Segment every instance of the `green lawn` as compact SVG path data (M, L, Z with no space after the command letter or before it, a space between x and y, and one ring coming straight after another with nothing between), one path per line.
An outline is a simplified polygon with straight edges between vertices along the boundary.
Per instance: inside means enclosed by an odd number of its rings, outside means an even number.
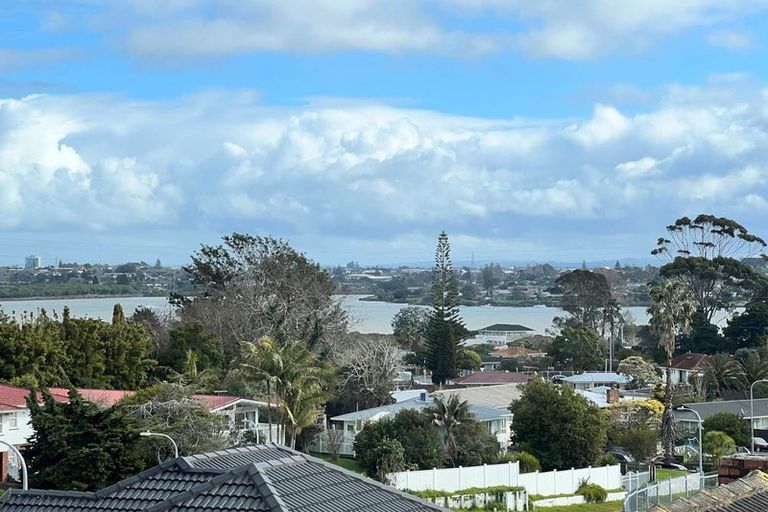
M325 454L312 453L311 455L315 457L326 461L339 466L343 468L360 474L364 474L364 469L360 467L356 460L353 459L340 457L339 459L334 461L329 455Z
M656 481L660 481L682 476L683 476L689 473L686 471L673 469L669 469L657 468L656 471Z

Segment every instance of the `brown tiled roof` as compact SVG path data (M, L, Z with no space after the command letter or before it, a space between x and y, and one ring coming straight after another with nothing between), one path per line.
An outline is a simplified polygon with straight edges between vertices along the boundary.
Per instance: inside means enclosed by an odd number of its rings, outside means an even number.
M670 505L652 507L649 512L765 512L768 508L768 475L756 469L747 476L726 485L700 492L690 497L678 499Z
M483 371L465 377L461 377L453 379L454 383L462 385L483 385L502 384L528 382L529 378L527 374L517 372Z
M676 369L691 370L700 368L712 359L708 354L692 353L687 353L676 356L672 359L671 364L672 368Z

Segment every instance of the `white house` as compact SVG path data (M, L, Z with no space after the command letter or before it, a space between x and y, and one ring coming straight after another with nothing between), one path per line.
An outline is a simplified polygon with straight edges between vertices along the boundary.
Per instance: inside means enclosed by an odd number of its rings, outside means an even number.
M497 345L502 345L531 335L535 330L518 324L494 324L478 330L478 334L473 339L480 340L484 343L489 343Z
M706 354L694 353L686 353L674 357L671 362L672 374L671 372L673 386L684 385L696 385L695 378L699 377L703 378L705 366L711 361L711 356ZM662 379L666 380L666 372L662 372Z
M623 388L628 381L627 377L623 375L611 372L587 372L566 377L561 377L557 380L571 384L577 390L588 390L597 387L609 387Z

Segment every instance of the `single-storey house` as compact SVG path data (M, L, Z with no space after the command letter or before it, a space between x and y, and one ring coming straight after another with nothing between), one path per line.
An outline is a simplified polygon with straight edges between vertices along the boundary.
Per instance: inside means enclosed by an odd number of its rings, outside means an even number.
M529 375L521 372L495 371L481 371L462 377L458 377L451 379L451 383L458 385L467 387L474 386L490 386L504 384L514 384L524 383L529 380Z
M517 324L493 324L478 330L477 339L484 340L484 342L499 345L503 345L507 343L530 335L534 330L528 327Z
M67 512L116 511L219 512L232 510L274 512L398 511L427 512L448 510L370 479L283 446L269 444L244 446L208 453L176 458L96 492L29 490L10 490L0 497L0 512Z
M521 397L520 384L516 383L477 387L467 387L439 390L432 393L433 397L439 396L448 397L452 395L458 395L461 400L465 400L471 404L487 408L507 410L510 404Z
M750 399L690 403L686 403L685 406L698 412L703 420L720 413L729 413L741 417L748 421L752 419L755 430L768 430L768 398L754 399L754 417L752 417ZM684 411L675 411L675 416L678 421L698 423L698 421L694 414Z
M703 377L705 367L711 360L711 356L706 354L694 353L686 353L674 357L671 362L672 374L671 372L673 386L693 384L692 377L699 375ZM666 379L666 372L662 372L662 379Z
M577 390L586 390L598 387L610 387L623 388L628 381L627 377L623 375L611 372L587 372L583 373L559 378L562 381L571 384Z

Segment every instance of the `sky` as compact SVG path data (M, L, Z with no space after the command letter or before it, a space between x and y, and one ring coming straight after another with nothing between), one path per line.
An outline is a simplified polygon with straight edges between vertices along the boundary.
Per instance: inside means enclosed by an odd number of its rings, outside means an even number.
M25 255L40 254L46 261L117 262L139 260L183 265L195 249L233 231L281 237L322 265L429 262L440 230L448 232L455 261L575 261L646 259L665 226L681 216L706 213L733 218L758 235L768 236L768 0L637 0L629 3L612 0L238 0L0 0L0 264L22 263Z

